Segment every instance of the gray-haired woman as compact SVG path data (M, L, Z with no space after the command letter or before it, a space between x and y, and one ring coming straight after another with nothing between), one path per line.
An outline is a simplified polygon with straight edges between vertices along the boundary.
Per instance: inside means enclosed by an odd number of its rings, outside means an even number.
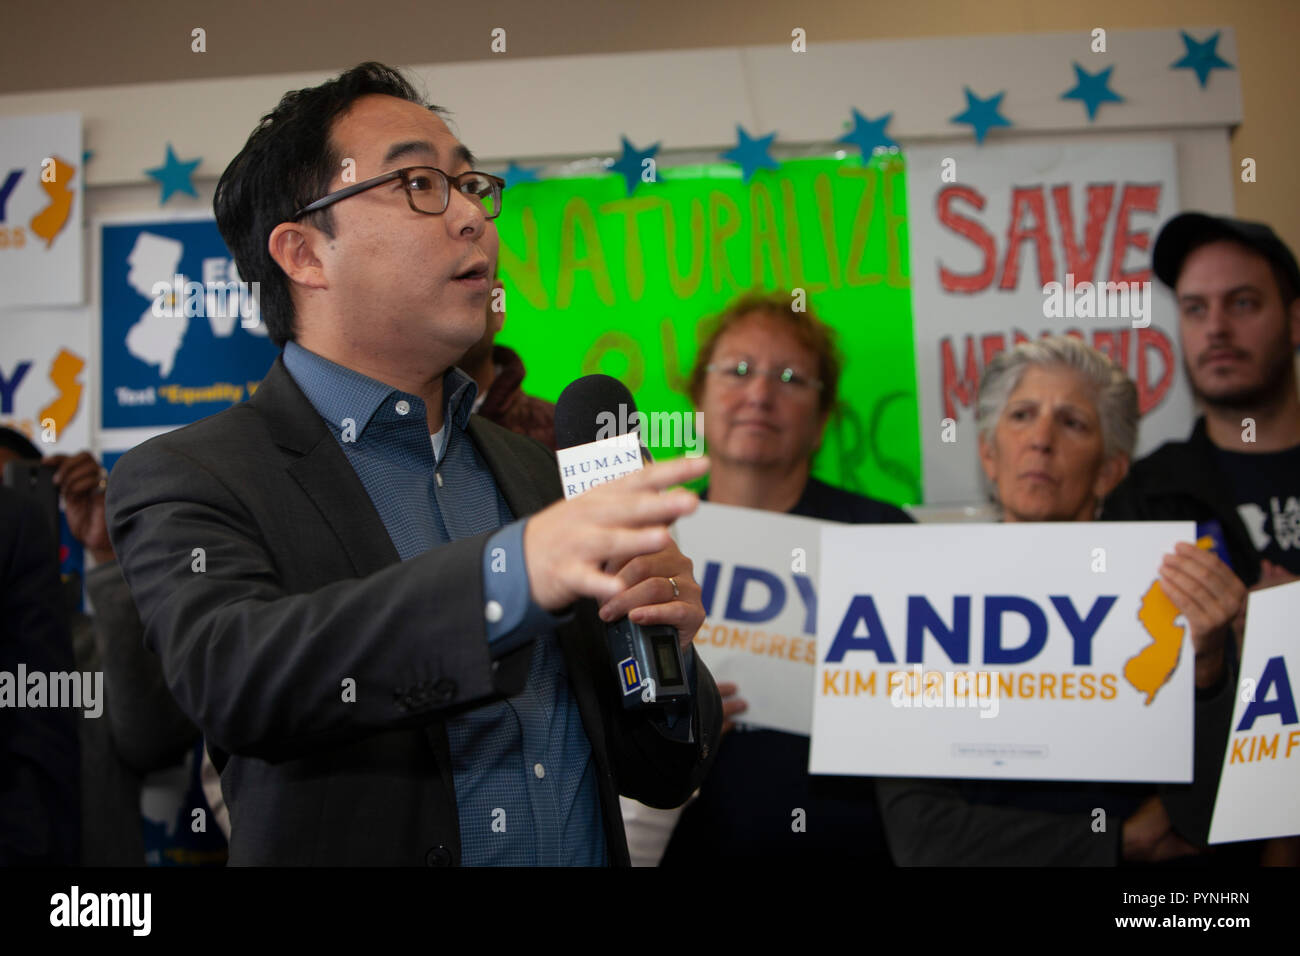
M1245 599L1245 587L1213 553L1180 542L1158 569L1162 587L1187 620L1196 660L1196 777L1191 785L1106 784L880 779L877 788L891 851L899 865L945 864L1106 865L1126 861L1157 861L1195 853L1205 842L1232 706L1231 677L1224 653L1233 622ZM1136 441L1138 409L1135 385L1108 358L1075 338L1054 337L1021 344L995 357L986 368L976 401L980 462L1004 521L1089 521L1098 517L1101 502L1126 474ZM1097 831L1097 820L1124 821Z

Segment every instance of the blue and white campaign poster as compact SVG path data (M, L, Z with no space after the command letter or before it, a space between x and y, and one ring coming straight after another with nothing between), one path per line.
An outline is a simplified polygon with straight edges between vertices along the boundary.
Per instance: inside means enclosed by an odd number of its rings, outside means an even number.
M1190 782L1193 768L1194 657L1182 617L1158 583L1160 560L1180 541L1194 541L1193 522L1069 523L883 526L823 526L818 593L817 658L809 771L826 774L1090 781Z
M1209 834L1209 844L1300 835L1300 725L1296 693L1300 676L1300 650L1296 623L1300 618L1300 582L1292 582L1249 594L1241 670L1231 728Z
M77 112L0 118L0 310L21 306L75 305L84 302L82 217L84 180L81 117Z
M101 228L102 298L102 443L105 448L130 447L134 442L115 441L114 430L132 429L137 441L143 430L161 431L211 415L248 399L278 354L260 319L255 288L243 282L213 220L174 220L103 224Z
M816 584L821 527L828 522L778 513L701 502L696 511L674 523L679 549L691 559L702 588L706 618L693 643L717 681L733 681L748 707L739 720L746 724L805 735L810 734L816 642Z

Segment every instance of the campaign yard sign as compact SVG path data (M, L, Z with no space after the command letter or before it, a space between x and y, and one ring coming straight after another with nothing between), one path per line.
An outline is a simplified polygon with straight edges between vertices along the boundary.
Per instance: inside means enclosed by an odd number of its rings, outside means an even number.
M1182 619L1157 582L1159 563L1178 541L1194 540L1192 522L1092 523L827 527L822 528L810 773L1102 781L1187 782L1192 778L1194 682L1191 650Z
M679 548L691 559L701 586L706 619L695 638L695 645L716 680L736 682L739 696L749 704L741 719L746 724L805 735L811 730L813 677L816 658L816 602L814 586L817 577L819 538L824 522L802 517L703 502L696 511L675 524Z
M68 309L15 309L0 313L0 338L5 344L0 356L0 424L24 433L44 455L77 453L91 446L91 406L95 383L95 368L90 358L91 316L88 307Z
M1209 837L1212 844L1300 834L1300 718L1297 713L1295 680L1300 676L1300 644L1297 640L1297 622L1300 618L1300 582L1293 582L1250 594L1239 684Z
M0 117L0 310L26 306L78 305L84 301L83 270L83 215L84 173L81 114L68 113Z

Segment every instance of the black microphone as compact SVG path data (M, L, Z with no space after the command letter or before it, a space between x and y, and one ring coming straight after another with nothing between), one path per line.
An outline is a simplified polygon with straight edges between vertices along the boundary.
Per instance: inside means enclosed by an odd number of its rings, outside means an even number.
M555 416L555 429L557 448L568 448L623 434L639 433L637 426L640 416L631 393L621 381L605 374L590 374L572 382L563 390L557 402ZM651 459L642 442L641 452L644 459Z
M690 693L676 628L666 625L641 626L625 617L605 625L611 660L617 672L623 705L627 709L666 705L689 699ZM555 416L556 446L561 451L628 434L636 434L642 460L649 464L652 460L639 436L639 414L630 392L617 378L594 373L571 382L558 397ZM589 461L579 465L561 465L561 478L568 498L587 490L594 481L612 480L631 470L637 470L640 465L628 465L627 445L621 455L617 448L593 449ZM576 476L580 468L584 477Z

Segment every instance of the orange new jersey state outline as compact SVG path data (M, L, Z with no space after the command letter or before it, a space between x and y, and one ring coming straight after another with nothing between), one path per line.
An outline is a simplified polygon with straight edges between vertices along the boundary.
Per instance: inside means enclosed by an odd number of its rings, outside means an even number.
M49 378L59 391L57 397L39 412L42 424L46 419L53 419L56 436L62 434L75 416L79 408L84 386L77 379L86 364L82 358L65 349L61 349L51 364Z
M1184 629L1173 623L1181 612L1161 588L1159 581L1154 581L1144 595L1137 617L1154 642L1126 662L1123 672L1124 678L1139 692L1146 694L1145 704L1149 706L1153 701L1159 689L1165 685L1174 673L1180 656ZM1205 551L1213 548L1213 539L1207 536L1197 540L1197 546Z
M45 240L47 249L52 246L53 241L66 225L69 218L75 193L69 186L76 172L76 168L55 156L53 159L55 172L54 181L41 180L41 187L50 198L50 205L33 216L29 225L34 234Z

